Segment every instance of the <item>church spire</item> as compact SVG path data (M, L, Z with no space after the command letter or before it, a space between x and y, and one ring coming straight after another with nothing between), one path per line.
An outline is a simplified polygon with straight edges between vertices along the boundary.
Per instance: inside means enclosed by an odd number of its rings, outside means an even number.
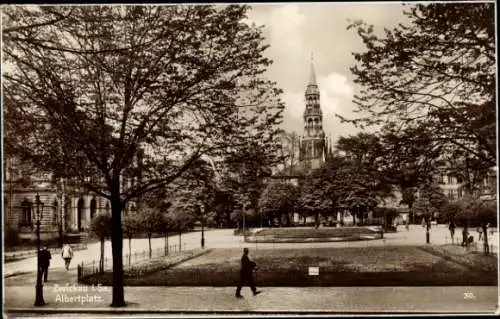
M311 53L310 71L310 76L309 85L317 85L316 78L316 76L314 68L314 56L312 52Z

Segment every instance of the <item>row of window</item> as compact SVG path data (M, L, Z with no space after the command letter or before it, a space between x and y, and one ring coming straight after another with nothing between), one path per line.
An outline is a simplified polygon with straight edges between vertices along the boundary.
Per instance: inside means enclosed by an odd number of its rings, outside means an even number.
M464 193L462 188L457 188L459 189L449 189L447 194L448 198L452 200L455 199L459 199L459 198L463 197Z
M463 182L462 178L454 176L444 174L440 174L437 178L439 184L448 185L460 184ZM489 176L483 180L480 186L489 187L494 184L495 180L494 176Z
M19 222L19 226L31 226L33 221L36 217L36 208L29 200L24 200L21 204L21 214ZM48 207L44 207L43 211L39 212L43 215L49 213L52 217L52 224L57 225L59 221L58 206L59 208L57 201L54 201L52 205Z
M453 176L442 174L438 176L438 183L441 184L458 184L462 183L462 178Z
M31 226L33 222L36 218L36 208L29 200L25 199L21 204L21 214L19 222L19 226ZM58 202L55 200L51 206L45 207L41 213L44 214L50 213L52 217L52 221L53 225L58 225L60 220L60 212ZM92 219L95 215L97 211L97 203L96 199L92 199L90 203L90 218ZM83 214L84 204L83 199L79 199L77 205L79 214ZM109 213L110 209L109 203L107 203L105 208ZM69 207L69 203L66 203L65 211L68 211Z

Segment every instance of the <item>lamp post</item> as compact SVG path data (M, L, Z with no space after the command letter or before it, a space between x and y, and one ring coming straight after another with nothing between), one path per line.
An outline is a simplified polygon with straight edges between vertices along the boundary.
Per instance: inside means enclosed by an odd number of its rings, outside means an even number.
M431 224L432 214L430 213L428 213L426 217L425 215L426 229L426 243L429 244L430 242L430 232Z
M59 242L60 248L62 248L64 244L64 221L65 201L65 185L64 180L65 179L61 178L61 205L59 223Z
M205 218L204 213L204 209L205 209L203 204L200 204L201 222L201 247L203 250L205 246L204 229L204 220Z
M40 228L41 218L43 217L43 213L44 203L40 199L38 192L37 193L35 201L36 209L36 224L37 246L37 272L36 291L36 295L35 306L43 306L45 303L43 297L42 272L40 266L40 248L41 244L40 239Z
M245 241L246 239L246 234L245 230L246 226L246 203L244 203L242 209L243 207L242 212L242 220L243 234Z

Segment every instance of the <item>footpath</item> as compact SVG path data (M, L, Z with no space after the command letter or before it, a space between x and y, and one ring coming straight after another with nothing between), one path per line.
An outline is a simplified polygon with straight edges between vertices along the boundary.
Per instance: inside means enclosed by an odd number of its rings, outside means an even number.
M73 284L64 285L46 284L44 288L44 298L46 305L38 308L33 305L35 298L35 286L17 286L5 287L5 308L9 317L24 314L98 314L176 314L214 313L219 314L243 313L260 314L272 313L285 314L297 313L328 314L353 313L357 314L378 313L390 314L419 313L450 313L493 314L497 310L498 292L497 287L321 287L296 288L292 287L266 287L260 295L253 297L248 288L243 289L243 300L234 297L235 287L125 287L126 307L116 308L110 307L112 291L110 287L84 286Z
M494 314L498 308L498 286L410 287L265 287L262 294L254 297L246 286L243 290L243 299L234 298L235 287L125 287L126 307L116 308L110 307L112 296L111 287L84 286L76 282L76 269L72 268L68 271L57 268L49 271L49 282L44 284L44 298L46 305L42 307L35 307L35 274L31 270L30 274L7 277L4 291L4 308L8 318L23 315L56 315L66 314L80 316L126 315L137 314L239 314L325 314L404 314L408 313L467 314ZM421 243L425 233L418 228L414 231L402 232L388 235L387 242L383 245ZM216 233L221 238L209 238L211 245L226 248L228 240L232 239L236 248L247 244L234 241L232 232ZM432 242L441 245L445 243L446 228L433 230ZM348 243L348 245L372 245L381 244L379 240L363 243ZM96 256L97 249L81 257ZM19 271L22 265L11 265L13 271ZM193 245L199 243L199 237L193 237ZM280 244L285 248L291 244ZM30 264L25 270L33 269ZM259 248L267 246L263 243Z

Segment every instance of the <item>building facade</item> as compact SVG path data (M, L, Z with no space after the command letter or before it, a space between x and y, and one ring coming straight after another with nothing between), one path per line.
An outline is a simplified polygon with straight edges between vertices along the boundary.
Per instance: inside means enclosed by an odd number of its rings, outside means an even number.
M68 179L56 179L51 173L33 173L33 169L22 163L14 157L6 156L4 160L4 190L3 194L4 214L4 229L17 235L20 241L36 239L36 221L40 217L40 236L42 240L54 239L64 235L73 234L87 234L91 224L91 220L100 213L111 213L111 204L108 199L97 195L83 188L76 180ZM122 189L133 185L133 178L123 178ZM123 212L135 211L135 203L129 203ZM37 206L36 199L38 194L40 202Z

